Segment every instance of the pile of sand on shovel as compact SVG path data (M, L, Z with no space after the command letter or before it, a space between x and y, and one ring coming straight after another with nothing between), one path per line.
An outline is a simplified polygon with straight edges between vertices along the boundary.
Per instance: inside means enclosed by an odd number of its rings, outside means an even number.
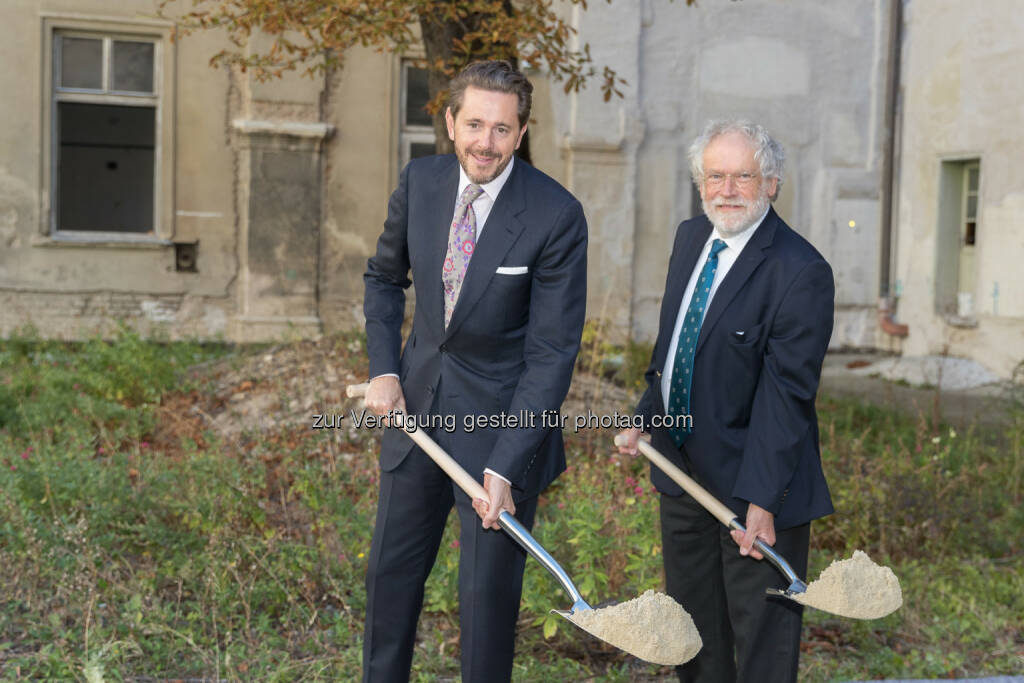
M576 625L595 636L643 660L659 665L677 665L687 662L695 656L702 646L701 638L689 613L668 595L649 590L640 596L621 604L590 610L582 610L566 616Z
M890 568L877 565L862 551L856 550L851 559L833 561L831 565L823 571L819 579L810 583L805 593L797 593L792 596L797 602L841 616L860 619L876 619L892 613L902 605L902 593L898 579Z

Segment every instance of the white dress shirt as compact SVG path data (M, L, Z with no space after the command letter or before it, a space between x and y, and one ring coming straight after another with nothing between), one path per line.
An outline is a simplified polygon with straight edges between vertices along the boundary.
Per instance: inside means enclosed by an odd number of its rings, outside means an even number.
M487 183L479 186L484 190L472 204L476 221L476 239L479 240L484 226L496 199L511 173L515 160L513 156L504 170L494 179ZM454 215L455 208L458 204L458 199L468 185L472 183L460 163L460 179L456 199L456 203L452 210Z
M661 378L662 398L668 403L672 375L679 336L698 279L708 257L713 241L717 239L723 240L727 246L718 253L718 263L704 310L705 316L719 286L767 214L768 210L750 227L738 234L729 238L723 237L715 227L704 245L687 285L677 315Z

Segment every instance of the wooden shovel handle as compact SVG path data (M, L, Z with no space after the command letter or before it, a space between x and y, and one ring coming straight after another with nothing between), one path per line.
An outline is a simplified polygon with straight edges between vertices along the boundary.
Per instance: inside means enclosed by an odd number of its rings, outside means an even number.
M478 498L490 503L488 494L482 485L468 473L429 436L422 430L418 428L413 430L405 430L408 435L470 498ZM347 386L346 395L351 398L364 397L369 385L368 383ZM395 416L396 422L395 428L404 428L404 414L399 413Z
M369 387L369 382L352 385L348 385L346 388L346 396L350 398L361 398L365 396L365 394Z
M643 455L680 486L723 524L728 527L732 526L732 521L738 517L723 504L659 452L646 439L641 439L638 443L638 448ZM615 446L626 446L626 437L622 434L615 436Z

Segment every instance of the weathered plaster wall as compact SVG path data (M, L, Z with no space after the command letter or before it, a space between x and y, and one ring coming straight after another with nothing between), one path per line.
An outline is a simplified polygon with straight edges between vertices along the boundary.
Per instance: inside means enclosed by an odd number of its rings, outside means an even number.
M764 123L782 143L788 154L786 181L776 207L780 214L823 252L836 270L838 318L833 345L870 345L874 339L874 310L878 291L879 205L882 111L888 14L883 0L824 3L813 1L754 0L687 4L642 0L630 3L592 3L586 12L572 10L581 41L589 41L596 62L610 64L629 82L623 99L604 104L596 87L567 97L552 89L554 119L561 131L569 183L587 208L591 229L589 317L605 317L629 327L638 339L654 336L672 239L678 222L701 211L693 205L686 148L708 118L742 115Z
M1024 254L1024 142L1019 131L1024 112L1019 76L1024 70L1024 8L1018 0L990 0L983 10L954 0L916 0L908 4L906 16L907 38L904 55L904 102L898 208L897 276L903 292L899 305L900 317L911 327L904 351L912 355L943 353L971 357L1005 377L1024 357L1024 279L1019 275ZM936 278L949 276L936 270L940 167L944 160L980 159L981 171L976 252L975 326L961 326L935 311Z
M369 49L353 49L346 56L345 69L331 80L325 101L325 119L334 126L335 132L325 152L324 220L321 243L320 308L326 330L348 329L353 325L362 325L363 275L367 258L373 254L385 220L388 198L398 179L396 133L397 127L398 59Z
M10 95L0 102L0 248L0 334L31 322L44 333L76 338L110 326L115 315L144 328L159 324L172 336L225 334L234 308L230 290L236 275L233 156L226 143L229 76L224 70L214 71L206 64L221 40L214 34L197 34L165 48L164 59L177 70L176 107L164 113L175 118L174 224L170 236L174 241L199 241L198 273L175 273L173 246L81 246L49 241L40 213L49 198L42 195L44 159L43 109L48 106L49 93L43 91L43 15L149 20L156 17L156 0L127 0L114 4L100 0L11 0L4 5L4 21L0 29L0 61L24 67L0 69L0 83Z
M170 334L250 340L297 333L306 336L361 324L362 274L385 217L388 195L397 180L398 59L361 48L348 53L344 70L324 79L291 77L267 83L208 65L209 57L226 44L220 32L197 32L166 48L165 58L174 68L173 242L199 242L198 273L175 273L172 245L77 245L48 240L43 223L44 128L43 15L154 18L157 0L8 0L0 33L0 60L26 68L0 70L0 86L10 95L0 105L0 334L31 321L46 334L75 337L109 326L115 318ZM874 324L879 275L880 197L889 1L710 0L695 7L655 0L617 1L580 7L560 4L599 64L610 64L627 82L623 98L604 103L596 80L584 92L565 95L560 84L534 72L533 163L573 190L583 203L591 227L589 315L643 340L654 335L672 238L678 222L697 213L685 150L707 118L740 114L767 124L788 153L786 181L776 210L830 259L837 278L837 322L833 346L888 345ZM1024 106L1012 79L1024 66L1024 16L1015 0L991 0L983 14L952 0L907 1L893 285L902 295L897 316L912 327L904 353L949 353L977 358L1004 375L1024 356L1024 279L1014 277L1024 251L1024 171L1018 129ZM982 164L975 327L954 326L935 312L935 238L941 161L980 157Z

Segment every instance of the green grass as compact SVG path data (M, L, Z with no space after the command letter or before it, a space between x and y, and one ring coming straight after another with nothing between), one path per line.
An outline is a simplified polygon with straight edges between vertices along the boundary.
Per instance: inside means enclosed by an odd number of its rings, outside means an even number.
M0 599L0 679L122 681L138 677L276 681L351 681L358 677L364 604L363 583L376 495L376 441L373 432L312 431L306 422L225 442L206 430L187 408L210 393L204 371L186 371L194 363L247 352L222 346L148 342L125 330L115 339L72 344L42 341L28 334L0 343L0 566L5 571ZM818 682L884 677L944 677L1024 673L1024 563L1021 558L1024 409L1011 413L1003 431L959 431L848 401L822 400L822 450L838 513L814 525L811 578L830 562L859 548L893 568L904 586L905 607L884 620L858 622L807 611L801 681ZM593 602L628 599L662 582L656 506L642 461L612 457L609 438L571 438L570 469L542 496L535 533ZM527 568L515 673L516 681L640 681L671 672L627 657L576 631L547 610L567 607L567 597L541 566L531 561ZM455 529L450 527L428 586L413 681L449 681L458 678ZM337 362L361 372L364 361L358 334L343 337ZM631 348L623 354L630 369L644 353Z

